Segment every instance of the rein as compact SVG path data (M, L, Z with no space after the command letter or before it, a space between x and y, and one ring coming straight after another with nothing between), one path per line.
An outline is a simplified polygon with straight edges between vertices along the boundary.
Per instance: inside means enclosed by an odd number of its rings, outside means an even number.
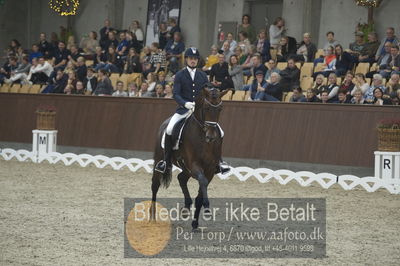
M215 128L219 125L218 124L217 122L210 121L206 121L202 122L198 120L194 114L193 113L193 117L194 119L203 130L204 131L206 131L208 126L209 127ZM207 104L213 108L217 108L221 106L222 105L222 101L221 101L217 104L213 104L206 99L203 100L207 103ZM203 118L204 116L204 111L203 109L201 110L202 116Z

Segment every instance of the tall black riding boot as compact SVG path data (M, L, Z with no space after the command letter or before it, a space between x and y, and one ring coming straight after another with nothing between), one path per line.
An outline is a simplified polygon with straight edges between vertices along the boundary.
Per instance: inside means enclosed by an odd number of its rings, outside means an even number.
M172 170L172 151L173 147L172 140L172 136L171 136L167 134L165 135L164 152L164 160L159 161L155 167L155 170L164 174L166 174L170 175Z

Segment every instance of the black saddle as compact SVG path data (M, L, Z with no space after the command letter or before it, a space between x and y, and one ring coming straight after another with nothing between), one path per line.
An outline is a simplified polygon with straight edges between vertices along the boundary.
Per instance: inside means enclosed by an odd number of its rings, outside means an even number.
M182 130L190 116L177 122L174 127L172 133L172 137L173 149L175 150L179 147L183 140L182 136L181 135Z

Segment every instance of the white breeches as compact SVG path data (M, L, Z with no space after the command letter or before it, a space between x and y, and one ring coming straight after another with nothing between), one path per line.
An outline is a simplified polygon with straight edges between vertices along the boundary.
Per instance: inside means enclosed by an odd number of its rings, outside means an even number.
M168 125L166 129L166 134L168 135L172 135L172 132L174 127L176 123L183 119L187 117L192 113L190 112L189 111L184 114L180 115L182 114L175 113L170 120Z
M27 76L28 77L25 73L18 73L20 74L16 74L11 77L10 80L14 82L21 79L22 81L27 80Z
M168 125L166 129L166 134L168 135L172 135L173 127L174 129L175 124L181 120L186 118L191 115L192 112L189 111L184 114L181 115L177 113L174 114L170 120ZM217 125L220 131L222 139L224 136L224 132L218 123Z

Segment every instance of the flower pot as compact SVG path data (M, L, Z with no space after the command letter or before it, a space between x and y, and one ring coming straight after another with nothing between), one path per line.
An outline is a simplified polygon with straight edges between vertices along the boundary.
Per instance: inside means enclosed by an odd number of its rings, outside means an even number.
M400 128L396 126L391 127L393 128L378 128L378 150L381 151L391 151L396 152L400 151Z
M37 117L36 125L38 130L55 130L55 124L56 112L42 111L36 111Z

